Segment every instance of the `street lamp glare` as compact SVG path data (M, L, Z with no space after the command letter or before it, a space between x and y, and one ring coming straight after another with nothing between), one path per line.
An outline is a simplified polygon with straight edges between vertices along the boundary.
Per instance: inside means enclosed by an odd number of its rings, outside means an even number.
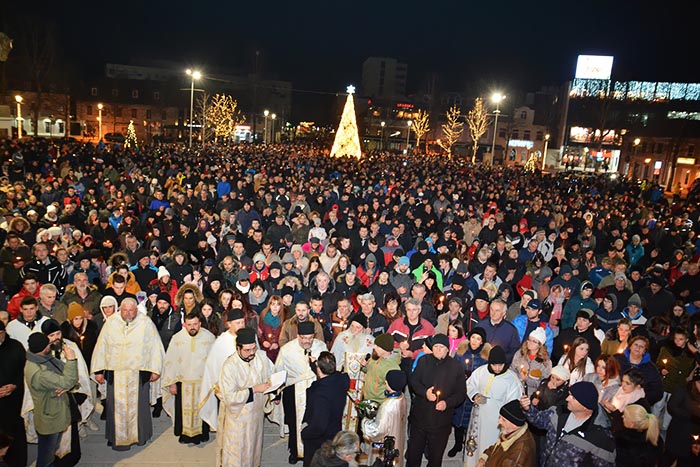
M270 115L272 116L271 117L273 120L276 119L276 114L274 113Z
M550 138L550 134L546 134L545 137L546 140L549 140Z
M198 71L194 71L192 74L193 79L197 80L201 78L201 73Z
M97 107L100 111L101 110L103 109L103 105L102 103L98 103Z
M17 103L22 103L23 101L23 100L22 96L18 95L17 96L16 94L15 99Z
M640 138L635 138L634 141L634 145L637 146L640 144L641 140Z
M379 124L383 127L386 125L386 122L383 121Z
M269 110L264 110L263 114L264 114L265 117L268 117L270 113Z
M190 69L186 69L186 73L187 75L191 75L192 74L192 70Z
M504 100L506 96L500 93L494 93L491 98L494 103L499 103L503 100Z
M409 128L410 127L411 127L413 123L412 120L408 120L407 124Z

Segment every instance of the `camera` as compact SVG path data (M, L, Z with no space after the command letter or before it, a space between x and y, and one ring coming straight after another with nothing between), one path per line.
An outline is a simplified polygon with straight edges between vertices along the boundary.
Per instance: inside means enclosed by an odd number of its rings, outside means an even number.
M385 436L382 443L372 443L373 448L381 450L381 459L376 459L372 466L375 467L392 467L399 455L399 451L395 445L395 437L391 436Z

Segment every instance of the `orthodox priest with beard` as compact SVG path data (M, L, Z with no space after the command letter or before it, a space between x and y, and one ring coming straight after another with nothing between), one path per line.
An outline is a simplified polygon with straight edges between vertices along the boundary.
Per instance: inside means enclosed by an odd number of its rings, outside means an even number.
M263 439L264 406L268 397L264 392L269 388L273 365L265 353L257 348L255 331L249 328L244 328L237 331L236 350L224 363L218 384L220 401L217 442L218 444L217 465L224 467L259 467L261 463Z
M160 337L154 324L146 315L138 312L136 300L127 296L122 302L118 311L105 322L97 341L93 354L91 369L98 384L107 383L106 436L108 443L114 450L123 451L129 450L132 444L145 445L152 436L153 430L150 406L150 383L159 380L163 368L164 350Z
M198 445L209 440L209 426L200 419L198 399L204 368L202 364L206 359L210 349L215 340L214 334L201 327L201 319L198 312L192 311L185 317L183 329L174 335L170 341L165 357L164 372L161 379L163 404L164 409L174 422L174 434L178 436L181 444L193 443Z

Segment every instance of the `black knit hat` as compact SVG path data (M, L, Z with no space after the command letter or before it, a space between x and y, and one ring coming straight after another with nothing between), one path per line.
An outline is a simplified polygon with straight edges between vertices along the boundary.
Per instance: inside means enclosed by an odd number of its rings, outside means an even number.
M30 352L36 354L43 351L49 344L49 339L45 334L41 333L32 333L28 339L28 347Z
M506 359L506 355L504 349L500 346L497 345L492 348L489 353L488 360L488 364L505 364L507 360Z
M403 391L407 381L407 378L404 372L400 370L390 370L386 375L386 381L391 389L395 391Z
M60 326L58 322L54 319L49 319L45 321L44 321L41 326L41 332L45 335L47 336L57 331L60 331Z
M499 412L501 416L515 425L521 427L526 424L526 418L520 405L520 401L516 399L509 402L500 408L500 412Z
M367 328L368 326L368 321L366 316L362 313L356 313L352 316L351 316L348 322L348 326L354 322L360 324L363 328Z

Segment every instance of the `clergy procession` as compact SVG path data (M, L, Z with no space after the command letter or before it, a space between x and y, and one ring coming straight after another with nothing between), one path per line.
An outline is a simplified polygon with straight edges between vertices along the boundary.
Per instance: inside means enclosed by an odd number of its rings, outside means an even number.
M547 466L700 466L700 272L700 206L679 200L672 204L652 187L596 177L583 178L573 187L558 177L503 168L476 168L450 160L373 154L365 160L328 159L313 146L271 145L262 151L245 148L208 148L196 154L163 145L148 163L127 153L104 151L98 164L76 147L74 157L57 155L61 167L33 165L1 178L0 259L0 466L28 466L36 451L36 466L72 466L81 463L81 440L99 431L104 450L125 457L154 442L154 420L170 420L167 441L183 449L200 449L222 467L260 467L271 444L286 445L285 463L308 466ZM36 140L13 150L42 151ZM265 427L274 427L275 443L264 442Z

